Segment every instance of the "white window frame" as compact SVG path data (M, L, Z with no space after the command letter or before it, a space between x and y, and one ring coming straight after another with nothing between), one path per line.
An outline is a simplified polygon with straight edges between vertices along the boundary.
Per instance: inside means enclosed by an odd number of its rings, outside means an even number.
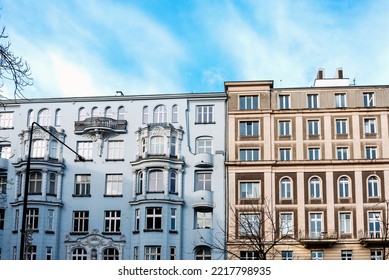
M72 226L73 232L88 232L89 228L89 211L73 211L73 221Z
M150 139L150 154L153 155L161 155L165 154L165 137L163 136L158 135L156 136L152 136Z
M374 92L364 92L363 95L363 100L364 106L365 108L370 107L375 107L375 96Z
M93 141L78 141L77 144L77 153L83 157L84 159L89 160L93 159Z
M1 112L0 115L0 128L2 129L9 128L13 128L13 112Z
M293 213L291 212L281 212L279 217L280 225L280 230L281 236L293 236L294 234L294 224Z
M196 123L199 124L209 124L214 123L214 106L212 105L200 105L196 106Z
M367 178L367 194L369 198L375 198L380 197L380 181L378 176L372 175ZM376 179L373 179L374 178Z
M337 119L335 120L335 124L336 134L339 135L343 135L348 134L348 119Z
M178 105L173 105L172 108L172 123L177 123L178 121Z
M119 196L123 194L123 174L106 174L106 187L105 194L109 196Z
M259 99L258 95L249 95L245 96L239 96L239 109L242 110L254 110L259 109Z
M351 234L352 232L352 213L350 212L340 212L339 215L339 228L340 234Z
M320 199L322 196L322 185L321 180L319 177L315 176L309 179L309 195L310 199Z
M111 140L109 141L108 142L107 155L107 159L110 160L120 160L124 159L124 141L122 140Z
M148 106L144 106L142 110L142 122L143 124L147 124L149 121L149 110Z
M241 137L248 136L258 136L260 135L259 128L259 121L240 121L239 128Z
M199 154L201 153L212 154L213 150L213 139L210 137L198 137L196 140L196 153Z
M164 192L164 171L160 170L156 170L152 169L154 170L150 170L148 176L148 192Z
M370 160L374 160L377 159L378 152L377 150L377 146L366 146L365 149L365 155L366 159Z
M308 109L315 109L319 108L319 95L317 94L307 94L307 105Z
M310 213L309 214L309 226L310 238L316 239L321 237L323 232L324 232L324 217L323 213L319 212L312 212Z
M376 119L374 118L365 118L364 121L364 133L367 134L376 134L377 132L377 128Z
M340 176L338 180L338 192L339 198L351 198L351 180L349 177L345 176Z
M212 221L213 215L212 211L200 210L196 210L196 229L211 229L212 227Z
M145 226L146 230L161 230L163 226L162 225L162 218L163 212L162 207L146 207L146 221Z
M312 250L311 253L311 260L324 260L324 252L321 250Z
M109 233L118 233L120 232L121 222L121 211L119 210L106 210L105 213L104 219L104 223L105 229L104 227L104 232Z
M256 148L252 149L240 149L239 154L239 160L242 161L259 161L260 159L260 149Z
M26 228L28 228L32 230L38 230L39 228L39 208L27 208L26 221Z
M381 238L381 219L382 213L379 211L370 211L367 213L368 217L368 231L370 238Z
M282 110L286 110L291 108L290 99L290 95L280 95L278 96L279 104L279 109Z
M155 107L153 113L153 122L156 123L166 123L167 121L167 109L165 105L159 105Z
M145 260L161 260L161 246L146 246L144 247L145 253Z
M308 159L312 161L319 160L320 160L320 148L316 147L309 147L308 150Z
M336 148L337 160L348 160L349 158L349 148L347 147L338 147Z
M260 197L260 181L242 181L240 182L239 183L239 191L240 199L259 199Z
M278 124L279 126L279 136L282 137L290 137L291 135L291 129L292 129L291 125L291 121L289 120L279 120Z
M261 219L260 214L254 213L241 213L239 216L239 233L242 235L249 235L258 236L260 233L261 227L260 222L261 224Z
M289 200L293 198L293 186L292 179L288 177L284 177L280 179L279 184L280 198Z
M89 174L76 174L75 177L75 186L74 195L77 196L90 196L91 184L91 175Z
M291 148L280 148L279 151L279 160L282 161L291 161L292 159L291 152Z
M212 191L212 172L204 171L200 171L195 173L196 178L195 179L195 191L201 191L203 190L208 191Z
M347 101L346 94L344 93L335 93L335 108L346 108L347 106Z
M319 120L308 120L307 123L307 128L308 126L307 132L309 136L317 136L321 133L319 133L320 129L320 124Z

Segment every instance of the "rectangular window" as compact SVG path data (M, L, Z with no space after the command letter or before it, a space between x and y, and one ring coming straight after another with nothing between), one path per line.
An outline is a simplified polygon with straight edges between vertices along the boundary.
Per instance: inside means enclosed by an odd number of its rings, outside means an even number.
M17 209L15 210L14 225L14 229L16 232L19 228L19 209Z
M374 249L375 250L371 250L371 260L381 260L383 259L382 254L382 250L378 250Z
M158 207L154 207L156 208L146 208L146 229L149 230L161 230L162 228L162 208Z
M32 147L32 153L31 157L34 158L42 158L45 156L46 150L46 141L44 140L33 140Z
M240 260L259 260L259 252L257 251L240 251Z
M311 213L310 216L310 238L315 238L313 239L320 238L323 231L323 227L322 214L320 213Z
M106 177L106 195L111 196L118 196L122 195L123 181L123 175L121 174L107 174Z
M258 236L260 233L260 215L258 214L240 214L240 218L239 222L240 224L240 228L239 230L241 235L249 235Z
M135 216L134 231L138 232L140 229L140 209L135 209Z
M0 208L0 230L4 230L5 218L5 209Z
M372 160L377 159L377 147L375 146L367 146L365 149L366 159L368 159Z
M54 213L55 213L53 209L49 209L47 213L47 231L53 232L54 230L54 222L55 218Z
M259 198L259 182L240 182L240 198L243 199L250 199Z
M90 196L91 177L90 175L75 175L75 191L74 195L77 196Z
M135 246L134 249L134 258L132 259L136 260L139 260L139 250L137 246Z
M290 161L291 159L291 149L289 148L283 148L279 149L279 160L282 161Z
M372 92L366 92L368 93L363 93L363 99L364 107L373 107L375 106L375 102L374 93Z
M281 213L280 216L280 231L282 236L292 236L294 231L293 214L291 213Z
M7 159L9 159L11 156L11 146L9 145L0 145L0 158Z
M242 110L254 110L259 108L258 96L240 96L239 99L239 109Z
M212 212L210 211L196 211L196 228L199 229L211 229L212 227Z
M2 112L4 113L0 113L0 129L13 128L13 113L11 112Z
M113 211L105 211L105 232L108 233L118 233L120 232L121 216L121 211L119 210L115 210Z
M175 246L171 246L170 249L170 260L175 260L176 258L176 248Z
M26 224L26 228L29 228L33 230L38 230L39 220L39 209L37 208L29 208L27 209Z
M347 160L349 159L348 152L348 147L337 147L337 160Z
M291 128L290 121L279 121L279 135L280 137L287 136L291 136Z
M170 211L170 230L172 231L176 231L177 229L177 224L176 226L177 219L176 215L177 209L175 208L171 208Z
M197 172L196 175L196 182L195 191L204 190L211 191L212 187L212 173L208 172Z
M308 94L307 97L307 104L309 109L314 109L319 108L318 98L318 94Z
M286 109L290 109L290 96L288 95L279 95L279 109L283 110Z
M124 159L124 142L122 141L108 141L107 158L109 160L120 160Z
M373 118L369 119L364 119L364 133L367 134L375 134L376 132L376 119L372 119Z
M324 259L324 255L323 251L320 250L320 251L313 250L315 251L311 251L311 259L314 260L322 260Z
M351 213L341 213L339 214L340 232L342 234L351 234Z
M7 192L7 185L8 181L7 180L7 176L5 175L0 175L0 196L1 194L5 195Z
M259 159L259 149L240 149L240 161L258 161Z
M336 122L336 134L346 134L348 133L347 124L347 119L337 119Z
M344 260L352 260L352 250L341 250L341 259Z
M317 120L308 120L308 135L311 136L319 135L319 121Z
M240 136L258 136L259 134L259 122L257 121L241 121L240 124Z
M346 94L342 93L339 93L335 94L335 107L338 108L345 108L346 106Z
M77 144L77 153L87 160L91 160L93 157L93 142L91 141L78 141Z
M370 238L380 238L381 236L381 228L380 230L381 224L381 214L378 212L369 212L368 215L369 230L369 234Z
M72 229L73 227L73 232L78 233L83 233L88 232L89 220L89 211L73 211L73 224Z
M293 260L293 251L282 251L281 254L282 260Z
M163 192L164 190L164 188L163 171L159 170L154 170L149 172L149 179L148 192Z
M320 160L320 149L318 148L309 148L308 151L308 156L309 160Z
M56 173L52 172L50 172L49 175L49 184L47 192L48 195L55 195L56 193L57 181L57 177Z
M46 247L46 260L52 260L52 247Z
M196 109L196 123L202 124L213 123L214 123L214 106L206 105L208 106L197 106Z
M196 139L196 152L197 154L202 153L212 154L213 146L213 142L212 138L201 137Z
M159 246L145 246L145 260L161 260L161 247Z

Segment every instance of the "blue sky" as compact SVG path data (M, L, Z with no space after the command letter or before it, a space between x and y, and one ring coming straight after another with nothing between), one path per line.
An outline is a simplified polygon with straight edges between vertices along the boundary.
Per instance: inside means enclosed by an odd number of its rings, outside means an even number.
M24 94L28 97L51 97L113 95L120 89L125 95L138 94L201 92L224 91L224 81L257 80L274 80L276 87L304 87L312 85L318 68L325 68L327 77L332 77L337 67L343 67L345 75L351 81L355 78L357 85L389 84L389 0L344 0L340 1L292 0L269 1L265 0L136 0L81 0L28 0L2 0L0 25L5 26L15 54L28 61L32 70L34 85L25 89ZM3 94L9 97L9 89L5 87Z

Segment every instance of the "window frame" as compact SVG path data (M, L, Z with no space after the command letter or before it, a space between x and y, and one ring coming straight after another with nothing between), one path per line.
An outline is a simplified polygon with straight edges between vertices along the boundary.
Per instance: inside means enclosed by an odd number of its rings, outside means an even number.
M278 95L279 107L280 110L287 110L291 108L291 104L290 95L283 94L279 94L281 95Z
M339 231L341 235L344 234L352 234L352 212L339 212Z
M239 150L239 160L242 161L259 161L261 157L259 148L245 148Z
M153 169L148 171L148 187L147 192L152 193L160 193L164 192L165 189L164 184L164 171L159 169Z
M259 126L259 121L254 120L252 121L240 121L239 124L239 132L240 137L253 137L258 136L260 135Z
M336 135L347 135L348 133L348 119L335 119L335 129Z
M279 135L279 137L291 137L291 132L292 128L291 125L291 121L289 120L279 120L278 123L279 131L278 129Z
M195 191L212 191L212 172L208 171L196 171L195 174Z
M242 199L260 199L260 181L240 181L239 184L239 198Z
M307 105L308 109L315 109L319 108L319 95L317 94L307 94Z
M89 211L85 210L79 211L80 210L75 210L74 212L73 210L72 225L72 232L75 233L87 233L89 230Z
M196 124L213 124L215 123L214 116L215 114L214 109L214 105L197 105L196 108Z
M104 213L104 233L113 233L117 234L120 233L121 229L121 211L119 210L105 210Z
M346 199L351 198L351 179L347 176L346 176L343 175L338 178L337 187L338 185L338 197L341 199Z
M241 95L243 96L239 96L239 110L255 110L259 109L259 96L257 95Z
M162 231L163 226L162 225L163 211L162 207L146 207L146 214L145 219L146 217L145 227L145 231Z
M365 146L365 158L369 160L376 160L377 158L378 153L378 149L377 146Z
M75 180L74 195L72 196L78 196L82 197L91 196L91 174L75 174Z
M111 174L106 174L105 187L105 195L108 196L122 196L123 194L123 174L121 173L113 173Z
M336 147L336 152L337 158L335 159L340 160L349 160L349 147Z
M334 94L335 102L335 108L346 108L347 106L347 98L346 93L336 93Z
M363 102L364 108L375 107L375 93L373 92L364 92L363 95Z
M280 179L279 183L280 199L283 200L289 200L293 199L293 186L292 179L288 177L284 177Z

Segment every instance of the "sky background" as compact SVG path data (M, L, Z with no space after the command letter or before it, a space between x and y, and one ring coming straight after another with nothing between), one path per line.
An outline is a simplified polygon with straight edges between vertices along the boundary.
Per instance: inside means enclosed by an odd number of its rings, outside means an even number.
M34 85L25 89L23 93L27 98L114 95L118 89L126 95L141 94L205 92L215 92L224 91L224 81L261 80L274 80L275 87L308 87L313 84L318 68L324 68L326 77L333 77L337 67L343 67L345 77L359 85L389 85L389 0L320 0L282 0L278 1L258 0L136 0L84 0L80 1L70 0L0 0L0 25L5 27L14 53L28 62L32 70ZM2 94L12 98L12 91L6 83Z

